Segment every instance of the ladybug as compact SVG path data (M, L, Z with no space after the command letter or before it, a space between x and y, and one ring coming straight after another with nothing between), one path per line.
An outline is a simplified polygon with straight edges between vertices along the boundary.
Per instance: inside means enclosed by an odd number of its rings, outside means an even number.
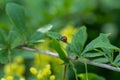
M66 36L62 36L58 39L64 42L67 42L67 37Z

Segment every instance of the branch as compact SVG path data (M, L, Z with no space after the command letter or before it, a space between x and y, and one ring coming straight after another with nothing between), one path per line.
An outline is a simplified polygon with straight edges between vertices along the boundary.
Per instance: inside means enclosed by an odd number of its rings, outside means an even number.
M19 49L21 49L31 52L35 52L40 54L44 54L55 57L59 58L58 54L56 53L51 52L46 50L41 50L32 48L26 47L22 47Z
M32 52L35 52L40 54L44 54L58 58L59 58L59 55L56 53L45 50L40 50L27 47L21 47L21 49ZM100 68L104 68L118 72L120 72L120 68L118 67L114 67L110 65L106 64L98 63L88 60L87 63L88 64L95 66L102 67ZM79 61L72 57L68 57L69 60L77 61L81 63L85 63L83 61Z

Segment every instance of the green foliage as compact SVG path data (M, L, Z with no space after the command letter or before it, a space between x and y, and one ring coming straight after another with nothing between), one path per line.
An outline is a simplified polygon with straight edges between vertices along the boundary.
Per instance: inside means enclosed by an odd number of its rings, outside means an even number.
M0 32L0 46L1 48L5 48L6 47L6 43L7 39L6 41L7 37L4 30L1 29Z
M25 24L25 16L23 7L17 4L13 3L8 3L6 6L6 11L11 20L16 28L16 30L21 34L20 38L21 37L25 43L26 40L27 35L28 37L28 31L26 30L28 30Z
M120 66L120 52L115 59L112 64L116 66Z
M12 29L9 33L9 36L8 37L10 41L9 42L11 50L12 49L16 48L18 46L22 43L23 43L23 41L19 35L16 31L12 31Z
M38 32L35 32L30 38L30 39L28 43L31 44L38 44L42 42L45 42L41 40L44 36L45 35Z
M58 39L62 36L57 32L49 32L51 31L47 32L47 35L52 38L54 39Z
M0 53L0 63L4 64L8 63L8 54L7 50L1 50Z
M85 26L81 27L80 27L77 32L73 34L71 43L68 44L67 49L69 55L70 55L75 54L80 55L82 51L84 46L87 39L87 35L86 28ZM75 52L73 53L71 54L71 52Z
M73 46L76 50L75 51L80 54L82 51L84 46L87 39L87 35L86 28L85 26L81 27L80 27L77 32L73 35L71 44L73 44ZM78 51L77 52L77 50L78 50Z
M23 46L27 44L29 47L29 45L34 44L35 40L38 44L38 41L36 40L40 40L43 35L43 34L40 33L36 31L30 36L28 35L30 35L28 27L26 27L25 22L26 24L25 19L24 8L21 6L15 3L7 3L6 8L6 12L12 22L13 22L14 26L11 27L10 25L10 27L7 32L4 28L1 28L0 31L0 58L1 56L0 61L2 63L7 63L8 61L8 52L6 51L10 50L11 54L11 57L15 57L15 56L19 55L18 52L24 53L24 56L22 53L21 56L23 55L23 58L25 55L25 58L33 58L33 55L29 55L29 57L27 53L26 55L27 52L22 52L19 50L17 50L18 46L22 46L21 45ZM33 29L32 31L34 31ZM31 45L33 46L35 45Z
M99 63L110 64L115 66L119 66L120 61L119 56L119 54L113 62L114 52L114 50L119 51L120 51L120 49L117 47L111 44L109 39L108 38L108 34L104 34L102 33L96 38L89 43L85 45L85 43L87 39L87 35L86 28L84 27L80 27L77 32L73 34L72 40L71 43L66 43L67 45L66 50L69 58L69 56L77 56L79 60L80 61L85 62L83 61L87 61L87 59L91 60L91 61ZM47 35L53 39L52 42L52 43L54 46L53 48L58 52L61 59L66 62L66 58L67 56L62 54L66 54L61 50L60 45L56 39L60 39L59 38L61 35L59 33L55 32L48 32ZM90 74L88 72L88 76L90 80L106 80L102 77L100 77L96 75ZM83 77L83 75L81 76L77 76L80 78L84 80L86 80L85 78L85 74ZM75 75L76 77L76 71L75 67L72 67ZM77 77L76 78L77 80Z
M57 1L51 0L52 1L46 0L38 0L34 1L30 0L23 0L19 1L15 0L14 1L10 0L1 0L0 3L0 63L7 63L8 61L8 50L10 50L12 57L12 58L17 55L20 55L25 58L34 58L34 55L30 53L19 50L18 51L18 46L21 46L34 47L40 43L45 42L43 38L46 38L46 33L51 39L52 37L52 44L54 49L56 50L60 57L63 61L68 63L69 62L68 57L73 58L77 60L78 57L79 61L81 57L83 61L84 61L88 59L94 62L108 64L112 65L116 67L120 67L120 48L117 47L111 44L107 34L101 33L98 37L91 41L89 40L98 35L93 33L99 33L97 29L101 30L103 29L99 29L101 25L105 25L105 27L107 23L117 23L118 26L120 22L119 19L119 5L118 1L114 2L118 5L117 6L112 5L114 1L108 1L104 0L100 1L92 0L93 1L85 0L55 0ZM42 26L51 23L55 26L53 30L59 31L59 29L63 26L67 24L72 24L76 26L83 24L87 25L89 32L90 37L87 36L86 27L84 26L80 27L72 36L71 41L70 43L65 42L67 45L66 49L63 49L59 42L62 35L57 32L55 32L49 31L51 27L45 27L45 26L42 28L37 30L38 27L35 26ZM97 75L93 74L88 74L90 80L93 80L93 77L95 77L95 80L105 80ZM81 74L77 76L82 79L80 80L85 80L85 74ZM8 16L12 22L13 22L14 26L9 23ZM21 4L26 6L26 8L25 8L19 4ZM8 17L4 14L4 11L7 13ZM117 40L117 45L119 45L119 40ZM88 44L86 42L87 40L90 41ZM107 8L103 11L102 8ZM75 67L71 67L75 70L76 72ZM91 29L94 27L93 32ZM25 1L25 4L21 3ZM102 7L98 6L102 4ZM101 10L97 10L97 6L99 9ZM26 15L24 11L24 10L26 10ZM114 31L115 34L118 31ZM100 14L99 12L103 13L104 14ZM117 19L114 18L117 17ZM104 16L104 21L103 19ZM89 27L91 28L90 30ZM93 35L90 34L95 34ZM5 10L4 9L5 6Z
M111 44L110 43L110 42L106 34L100 33L102 34L98 35L100 36L90 42L85 48L82 54L83 54L94 49L99 48L103 48L112 49L119 50L119 49Z
M99 76L96 74L92 73L88 73L88 80L105 80L103 77ZM80 79L81 80L86 80L86 74L84 73L80 73L82 74L78 74L78 76Z
M11 57L13 58L17 56L20 56L26 59L31 59L35 57L36 56L32 53L34 52L30 52L17 49L13 49L11 53L12 54Z
M38 30L33 30L36 28L31 27L27 27L26 24L25 19L25 15L24 8L21 6L15 3L7 3L6 8L6 10L7 14L12 22L13 22L14 26L12 29L12 31L10 31L10 41L12 42L9 42L13 44L11 44L11 48L15 48L17 46L21 44L25 44L30 45L30 44L39 43L38 39L39 41L43 36L43 34L38 32L36 31Z
M109 61L107 58L101 57L100 58L94 59L92 61L100 63L108 63Z
M61 59L66 62L68 63L68 60L65 53L62 49L59 43L54 39L53 38L52 43L54 48L58 53Z
M91 57L96 57L103 56L103 54L97 53L98 52L94 53L96 52L90 53L91 52L84 54L84 57L91 58L89 57L93 58Z
M77 57L81 56L85 58L89 59L95 62L102 63L110 63L115 65L115 62L117 66L119 63L119 54L114 61L113 63L114 51L115 50L120 51L120 49L117 47L111 44L109 39L108 38L108 34L104 34L102 33L96 38L89 43L85 45L86 39L87 41L87 36L86 27L84 26L82 27L80 27L77 32L73 34L72 41L70 43L66 43L67 45L66 49L68 56L79 56ZM61 60L62 58L65 62L66 60L65 61L66 57L66 56L62 54L66 54L61 50L60 45L57 41L60 37L61 35L59 33L55 32L48 32L47 35L53 39L52 42L53 46L54 44L54 49L59 53Z
M114 54L114 50L103 48L102 47L103 52L101 53L105 53L103 55L112 63L113 62Z

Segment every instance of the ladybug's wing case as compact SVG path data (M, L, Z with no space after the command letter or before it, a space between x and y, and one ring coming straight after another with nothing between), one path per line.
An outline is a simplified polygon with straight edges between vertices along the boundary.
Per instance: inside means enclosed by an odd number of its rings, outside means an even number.
M67 37L66 36L62 36L58 39L64 42L67 42Z

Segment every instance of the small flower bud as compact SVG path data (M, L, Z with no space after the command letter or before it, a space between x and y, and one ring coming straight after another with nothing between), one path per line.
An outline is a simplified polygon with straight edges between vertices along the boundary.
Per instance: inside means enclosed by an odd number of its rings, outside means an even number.
M32 67L31 66L30 71L31 73L35 75L36 74L38 73L36 68Z
M55 80L55 76L53 75L51 75L50 78L50 80Z
M43 77L43 75L39 73L37 76L37 78L41 80Z
M13 80L13 77L12 76L8 76L7 78L6 76L6 80Z

